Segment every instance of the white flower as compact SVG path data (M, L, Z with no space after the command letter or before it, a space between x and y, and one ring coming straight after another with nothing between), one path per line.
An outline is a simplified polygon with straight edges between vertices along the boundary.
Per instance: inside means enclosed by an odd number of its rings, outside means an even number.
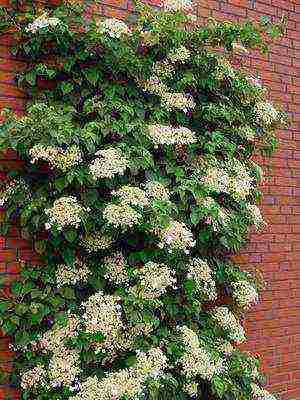
M141 278L140 285L131 289L144 299L153 299L158 298L166 292L169 287L175 287L177 281L175 275L175 271L170 270L168 267L162 264L158 264L153 262L147 262L142 269L141 272L142 277Z
M104 277L110 281L116 284L128 284L129 278L127 273L125 259L121 252L117 254L113 255L114 256L104 258L104 259L103 263L107 271Z
M36 33L39 30L46 27L55 27L62 22L57 18L53 17L47 17L49 16L45 13L43 14L37 18L30 24L25 28L26 32Z
M140 222L142 215L136 211L126 203L122 203L118 205L116 204L109 204L104 208L103 212L103 216L108 222L110 224L117 228L120 227L132 227Z
M81 372L80 365L80 352L77 350L72 350L65 348L64 351L55 351L50 360L49 364L49 368L48 372L51 385L54 387L63 385L70 386L75 379Z
M232 344L228 341L220 338L221 339L215 339L214 344L215 342L216 348L217 350L222 353L226 356L229 356L233 354L235 350Z
M45 214L47 215L49 219L48 223L45 224L45 228L49 229L54 226L59 230L61 230L66 226L73 226L77 228L80 224L84 213L90 209L86 209L80 205L75 197L70 196L68 197L62 197L54 201L53 207L45 210Z
M249 82L253 84L254 85L259 88L263 88L262 84L262 80L260 76L255 77L253 76L248 76L247 78Z
M64 340L67 338L73 337L76 335L79 324L79 320L77 316L73 314L69 313L66 323L66 325L62 326L57 324L52 327L52 329L44 333L37 343L37 346L43 350L53 352L51 353L64 351L65 347Z
M95 159L89 166L90 171L94 179L105 178L112 178L116 175L123 175L125 171L129 165L128 161L123 155L120 149L114 148L109 148L107 149L101 150L96 153L96 155L101 157Z
M56 279L57 285L58 287L66 285L74 285L79 282L83 282L87 281L88 278L91 273L91 272L88 267L79 260L77 260L74 266L63 265L58 265L56 272Z
M153 73L157 76L158 76L162 79L169 79L173 77L175 70L174 65L171 64L168 59L164 59L163 61L157 61L154 65L153 69Z
M29 154L32 159L31 162L34 163L39 160L43 160L48 162L52 168L56 168L64 172L68 171L72 167L82 162L82 158L80 150L77 146L72 146L66 150L59 148L49 146L45 146L38 144L29 150Z
M81 244L88 253L98 252L96 251L108 249L111 245L112 243L112 239L107 236L104 235L100 232L92 232L94 233L90 233L82 238L81 240Z
M206 172L205 176L202 178L202 182L212 190L218 192L228 193L231 182L231 179L227 172L219 168L215 167L210 167Z
M171 251L177 249L182 250L188 254L189 252L189 248L194 247L196 243L195 242L192 232L189 230L185 224L177 221L171 221L169 227L164 230L162 234L162 241L159 246L160 248L167 247Z
M163 2L163 6L165 11L169 11L173 12L182 11L188 13L192 12L194 10L193 5L193 1L191 0L164 0Z
M259 298L256 288L247 281L246 280L242 280L240 281L234 282L232 285L233 291L232 296L233 298L240 306L248 308L253 304L255 304L258 302Z
M278 111L275 108L272 103L268 102L260 102L256 104L255 108L257 117L260 123L267 126L272 124L280 119L280 115Z
M121 400L125 396L131 399L138 399L144 395L146 389L145 382L150 378L154 379L161 376L167 367L167 358L159 348L153 348L146 353L140 352L137 353L137 363L131 367L115 372L110 373L100 380L98 377L90 377L81 385L80 392L75 396L70 398L70 400Z
M140 82L139 83L143 90L150 93L154 94L160 97L162 106L168 110L172 110L176 109L181 110L184 112L195 109L196 105L195 101L191 95L180 92L171 92L169 87L166 84L162 83L160 79L156 76L151 76L148 80Z
M81 305L85 311L82 317L86 333L97 333L101 332L104 336L105 340L97 344L98 350L108 350L113 352L121 337L125 328L122 319L122 308L119 303L121 299L117 296L113 295L106 295L101 292L99 292L87 298L89 299Z
M251 385L254 398L254 399L261 400L277 400L277 398L268 391L260 387L256 384L252 383L252 385Z
M27 184L21 179L16 179L8 182L6 184L5 188L0 193L0 207L2 207L6 205L9 201L13 199L15 200L15 196L20 193L22 193L22 200L27 201L30 196L30 190Z
M222 372L225 367L224 363L222 359L216 360L213 358L212 354L201 345L198 338L197 334L186 326L182 326L179 330L181 334L181 338L185 346L186 350L185 354L179 360L183 370L184 375L188 378L194 378L199 376L203 379L207 380L211 380L213 376Z
M121 20L114 18L109 18L105 20L100 22L98 28L99 33L106 34L113 38L117 38L118 39L123 35L128 35L131 33L130 29L126 24L126 23Z
M253 223L257 230L267 225L263 218L263 217L260 210L258 206L253 204L248 204L247 206L247 210L253 221Z
M212 191L231 194L233 197L245 199L249 194L253 186L253 178L250 177L247 171L241 163L236 162L235 166L228 166L228 169L231 168L231 172L235 174L235 176L231 176L223 169L216 167L211 167L206 171L206 175L201 179L204 185L208 186Z
M249 53L248 49L244 47L241 43L237 42L233 42L232 45L233 52L235 52L235 53L243 55L243 54L247 54Z
M244 328L240 324L233 313L226 307L221 306L214 309L212 315L214 319L227 333L229 338L234 341L238 343L242 343L246 340Z
M229 78L234 79L236 76L235 70L234 69L230 63L226 58L219 58L217 62L218 63L216 69L216 78L219 80L223 80L227 78Z
M150 125L148 131L150 137L154 143L154 144L158 145L187 144L191 144L196 142L197 140L196 134L188 128L184 127L180 127L176 128L176 127L160 125L156 124L157 125Z
M194 281L198 290L206 295L209 300L213 300L217 298L217 292L216 285L215 281L213 277L213 272L207 263L199 258L195 258L190 261L188 267L188 271L187 278Z
M238 129L238 134L250 141L253 141L256 137L256 132L249 126L244 126Z
M179 62L183 63L188 60L191 56L191 54L189 50L184 46L181 46L169 53L168 58L171 62Z
M162 183L155 181L150 181L146 183L145 187L148 197L154 200L169 201L170 196L170 192L169 191Z
M169 90L168 86L161 82L161 80L156 76L152 76L147 80L138 82L141 87L142 87L144 91L160 96L169 91Z
M161 98L162 104L162 106L166 107L167 110L171 110L176 109L181 110L184 112L195 109L196 105L196 104L192 96L188 94L177 92L179 93L168 92L164 92Z
M123 186L119 189L115 191L112 191L112 195L121 198L123 203L129 204L131 205L143 207L148 205L149 201L146 194L143 190L138 187L128 185L124 185L126 186Z
M21 388L25 390L26 390L32 387L45 382L46 375L46 371L44 367L39 365L38 366L21 374Z

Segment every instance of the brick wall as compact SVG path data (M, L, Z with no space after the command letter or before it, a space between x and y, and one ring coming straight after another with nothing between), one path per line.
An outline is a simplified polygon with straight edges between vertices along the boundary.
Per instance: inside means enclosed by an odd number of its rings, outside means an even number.
M300 66L300 7L299 0L218 0L196 0L199 18L203 23L210 16L220 20L224 19L241 21L247 18L258 20L262 15L267 15L274 21L278 21L283 14L289 17L287 35L273 47L271 52L266 58L254 53L247 60L248 65L262 76L264 84L270 88L270 96L273 101L283 103L292 120L291 130L279 132L281 143L279 150L271 161L271 169L267 169L267 178L264 187L263 211L269 225L262 233L252 234L250 246L236 259L248 269L260 267L268 284L260 305L247 316L246 326L249 338L246 349L262 354L264 369L268 376L268 388L281 394L282 400L295 400L300 398L300 267L300 237L300 131L299 127L300 105L300 78L296 71ZM13 58L8 51L12 41L9 35L3 35L0 39L0 108L9 106L21 113L24 108L25 100L24 95L14 85L14 70L22 68L22 62ZM33 254L28 244L19 238L17 231L12 231L9 239L0 238L0 274L5 276L8 284L19 271L18 258L32 260ZM102 14L106 16L125 17L133 7L129 0L104 0L98 2ZM8 345L8 339L0 337L0 363L10 369ZM16 393L10 388L3 386L0 389L0 400L17 398ZM1 155L1 163L11 164L15 162L11 154ZM9 0L0 0L0 5L6 5ZM155 6L157 0L147 1Z

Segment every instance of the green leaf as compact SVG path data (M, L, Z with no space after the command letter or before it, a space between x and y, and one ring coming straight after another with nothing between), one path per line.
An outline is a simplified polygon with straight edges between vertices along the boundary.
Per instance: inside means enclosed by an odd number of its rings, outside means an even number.
M201 209L197 208L194 208L191 213L191 214L190 218L192 223L194 224L192 225L197 225L201 220L203 216Z
M36 72L34 71L30 71L25 74L25 80L32 86L34 86L36 82Z
M74 86L73 85L72 83L68 82L62 82L60 86L62 91L64 95L68 94L73 91Z
M66 178L65 177L61 177L56 179L55 178L54 184L56 189L60 191L60 192L64 190L68 185L68 182Z
M65 288L61 288L60 291L61 296L67 299L74 299L75 297L74 291L73 289L68 287L63 287Z
M68 229L64 232L64 236L67 240L67 241L71 243L75 241L78 237L78 233L75 228L74 230L70 228Z
M67 265L71 266L75 264L76 258L75 249L67 247L63 250L62 255L63 259Z
M94 86L96 85L101 75L101 73L98 67L93 67L95 68L90 68L86 70L83 71L83 73L89 82Z
M46 247L46 240L39 240L34 242L34 247L35 251L39 254L41 254L45 253Z

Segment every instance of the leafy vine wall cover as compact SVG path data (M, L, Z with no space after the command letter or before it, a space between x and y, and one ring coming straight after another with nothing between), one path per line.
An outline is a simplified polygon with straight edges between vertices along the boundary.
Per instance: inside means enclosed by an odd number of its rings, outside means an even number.
M266 52L266 40L281 35L283 25L271 25L266 18L259 24L210 21L205 27L196 24L191 0L165 0L156 11L136 1L136 15L127 23L119 20L85 16L86 9L76 1L64 0L59 6L40 9L29 1L9 9L1 8L1 29L5 31L13 28L16 41L13 53L28 60L28 68L17 76L18 83L26 90L31 99L23 118L4 109L5 121L0 128L0 150L16 150L23 163L20 170L7 171L8 180L2 183L1 204L7 210L2 229L6 235L12 224L18 223L23 237L31 241L41 258L41 266L24 265L19 280L13 283L10 297L0 301L1 329L12 337L16 357L10 382L20 389L22 399L54 400L213 399L275 399L263 388L264 378L260 371L260 360L249 353L241 352L237 345L246 340L241 320L245 310L258 301L258 294L263 285L259 277L244 271L230 259L246 243L250 226L258 229L265 224L257 204L260 198L259 184L262 178L262 169L251 158L256 154L270 155L276 147L275 129L287 124L285 115L267 100L267 93L259 79L242 67L236 69L231 61L253 49Z

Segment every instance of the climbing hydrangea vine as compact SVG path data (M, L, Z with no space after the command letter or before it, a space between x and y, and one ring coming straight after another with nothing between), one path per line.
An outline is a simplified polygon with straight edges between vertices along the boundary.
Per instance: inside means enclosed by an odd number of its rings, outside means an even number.
M257 302L262 283L260 277L244 271L230 259L247 241L249 228L262 228L265 223L258 207L262 169L252 160L259 152L266 156L276 149L276 129L287 125L286 115L267 100L267 93L259 79L237 64L250 50L267 51L266 38L280 36L283 25L272 25L264 18L260 24L210 21L206 26L197 25L192 0L166 0L155 10L136 0L136 17L127 21L91 16L87 4L63 0L59 5L37 8L24 1L22 8L2 9L2 30L14 28L15 54L27 59L27 68L16 77L31 99L23 117L3 109L4 121L0 128L0 150L15 150L23 165L7 171L7 179L2 185L0 205L6 210L1 230L7 235L12 224L18 223L22 237L31 241L40 258L40 265L23 265L19 279L12 284L10 295L0 301L1 329L12 338L12 348L15 352L14 368L9 380L19 389L23 400L65 400L212 399L229 400L274 399L263 387L264 379L257 356L240 350L238 345L247 339L242 320L243 312Z

